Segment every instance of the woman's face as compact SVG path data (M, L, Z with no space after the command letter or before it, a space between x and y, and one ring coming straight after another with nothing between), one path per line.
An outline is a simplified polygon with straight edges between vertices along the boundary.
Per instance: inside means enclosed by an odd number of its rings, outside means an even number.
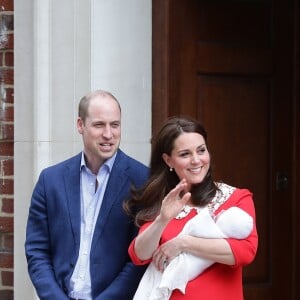
M170 156L164 153L163 158L167 165L171 168L172 167L181 181L184 177L188 184L188 190L190 190L191 185L201 183L205 177L209 169L210 165L210 156L205 143L203 136L197 133L184 133L179 135L174 144L174 148L172 151Z

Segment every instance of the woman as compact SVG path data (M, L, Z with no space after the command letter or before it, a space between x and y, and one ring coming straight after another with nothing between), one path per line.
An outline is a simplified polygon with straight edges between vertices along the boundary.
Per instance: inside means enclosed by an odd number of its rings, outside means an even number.
M187 253L216 262L194 279L188 282L184 294L178 290L174 290L170 296L171 300L183 299L220 300L238 300L243 299L242 277L242 267L252 262L256 253L258 240L255 223L250 234L245 239L225 238L204 238L180 233L185 224L204 209L208 209L212 216L216 217L222 212L234 206L238 207L246 212L255 220L255 211L251 192L246 189L239 189L223 183L214 182L212 176L210 156L207 145L207 135L203 126L193 119L173 117L166 121L153 141L153 145L150 164L151 172L150 178L142 190L135 191L132 198L126 204L126 210L134 216L136 224L140 226L139 234L132 242L129 248L129 254L133 262L138 265L143 265L153 262L157 269L163 272L169 262L181 253Z

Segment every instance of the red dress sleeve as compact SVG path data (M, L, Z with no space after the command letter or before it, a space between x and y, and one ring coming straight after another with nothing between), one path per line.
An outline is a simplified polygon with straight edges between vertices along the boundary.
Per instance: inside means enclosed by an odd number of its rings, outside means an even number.
M134 238L134 239L129 246L128 251L128 253L132 261L135 265L145 265L151 262L152 260L153 259L144 260L140 260L136 254L134 248L136 238ZM140 227L139 234L147 228L152 222L148 222L144 224Z
M215 213L225 210L233 206L236 206L248 213L252 217L254 222L253 230L247 238L239 240L239 239L230 238L226 239L231 247L233 254L235 258L235 265L232 267L243 266L250 264L254 259L257 251L258 243L258 238L256 226L256 221L255 209L252 194L249 190L245 189L236 189L227 201L222 205L218 209Z

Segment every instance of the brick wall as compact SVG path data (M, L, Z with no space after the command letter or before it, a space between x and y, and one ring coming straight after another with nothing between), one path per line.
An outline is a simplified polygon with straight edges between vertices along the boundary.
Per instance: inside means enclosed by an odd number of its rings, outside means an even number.
M14 58L13 43L14 39L13 6L14 0L0 0L0 300L9 300L13 299L13 240L14 186L14 120L14 78L13 74L14 70Z

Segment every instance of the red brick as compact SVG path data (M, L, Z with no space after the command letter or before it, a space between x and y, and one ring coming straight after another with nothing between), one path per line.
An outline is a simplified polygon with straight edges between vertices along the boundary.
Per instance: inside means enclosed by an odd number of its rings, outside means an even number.
M4 174L4 176L9 176L14 174L14 163L13 159L9 158L11 159L0 159L0 174Z
M0 71L0 81L5 84L10 84L11 86L14 82L14 69L12 68L1 68Z
M14 153L14 145L13 141L1 141L1 128L0 131L0 156L9 156L13 157Z
M13 255L13 253L1 253L0 251L0 268L13 268L14 264Z
M14 184L13 179L5 179L1 178L0 183L0 194L5 195L3 194L13 195L14 193Z
M14 296L14 292L11 290L0 290L0 299L3 300L13 300Z
M14 1L12 0L1 0L0 3L1 11L13 11L14 9Z
M9 271L2 271L1 278L2 276L2 284L5 286L13 286L13 281L14 275L13 277L13 272Z
M0 105L2 105L1 103L12 103L13 105L14 99L14 89L12 88L6 87L8 88L2 87L2 92L0 96L0 101ZM3 69L1 68L0 68L1 71Z
M6 251L13 251L14 247L14 238L13 234L2 234L3 237L1 238L3 239L2 242L2 248Z
M2 24L2 32L4 28L5 31L13 31L14 29L14 16L13 14L3 13L0 16L0 21Z
M0 32L0 49L3 50L13 50L14 48L14 35L11 33L6 33Z
M13 50L14 48L14 35L12 32L11 34L7 34L7 38L6 49L8 49Z
M0 217L0 233L13 233L14 225L14 221L13 217Z
M1 136L0 138L0 155L3 156L13 156L14 154L14 143L12 142L5 141L1 141Z
M11 124L5 124L0 122L0 141L3 140L9 141L13 141L14 139L14 126Z
M13 175L14 171L14 162L12 158L7 158L3 159L0 159L0 174L4 174L2 175L7 176Z
M14 204L13 199L5 198L3 198L2 201L2 212L5 213L10 213L10 214L14 213Z
M9 106L1 105L0 108L0 120L3 121L9 122L10 121L14 121L14 108L13 106ZM0 102L1 104L1 100Z
M1 101L8 103L14 103L14 89L12 88L5 88L5 91L3 95L1 95Z
M10 67L14 66L14 53L11 51L6 51L4 54L4 65Z

